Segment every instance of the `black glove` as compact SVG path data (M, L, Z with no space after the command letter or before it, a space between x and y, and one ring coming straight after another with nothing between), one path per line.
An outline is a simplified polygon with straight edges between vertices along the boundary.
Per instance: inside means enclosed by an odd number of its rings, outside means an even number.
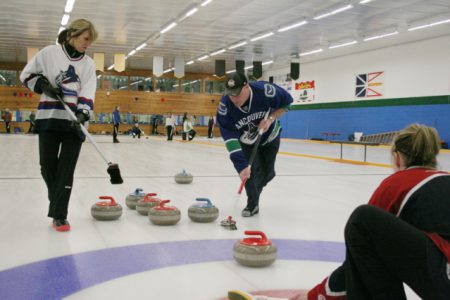
M40 75L36 82L34 90L37 93L41 94L43 93L48 96L54 99L63 99L64 94L63 93L60 87L53 87L46 77L42 75Z
M77 118L78 123L80 123L84 125L84 123L90 119L90 115L88 110L86 109L78 109L75 114Z

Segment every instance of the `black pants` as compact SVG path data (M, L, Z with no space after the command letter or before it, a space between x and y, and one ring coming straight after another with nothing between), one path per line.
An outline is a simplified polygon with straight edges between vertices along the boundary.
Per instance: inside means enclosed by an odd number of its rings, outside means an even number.
M30 126L28 132L29 133L33 133L34 131L34 122L30 122Z
M196 135L196 131L192 129L188 132L183 132L182 135L182 140L186 140L188 138L189 141L193 140Z
M73 177L80 151L82 142L78 136L71 132L39 132L39 148L41 172L48 189L48 197L50 202L49 206L48 217L59 219L67 219L69 201L72 189Z
M213 126L208 126L208 138L213 138Z
M168 142L169 141L173 139L173 126L166 126L167 138Z
M119 124L114 124L113 131L113 142L117 142L118 140L117 138L119 130Z
M8 133L9 135L10 131L10 122L5 121L6 133Z
M392 299L399 300L406 299L403 283L407 284L417 295L426 300L441 299L450 299L450 281L446 275L447 262L446 258L423 232L393 215L379 208L367 205L362 205L353 212L348 221L345 230L345 238L347 250L345 263L330 276L330 288L334 291L347 290L347 299Z
M278 136L275 140L265 145L260 145L257 150L254 160L251 166L251 175L245 185L246 192L248 197L247 202L247 207L252 209L259 204L259 198L263 189L275 176L275 164L276 156L278 152L280 144L280 137ZM242 144L242 149L247 159L249 160L253 149L253 145L248 145Z

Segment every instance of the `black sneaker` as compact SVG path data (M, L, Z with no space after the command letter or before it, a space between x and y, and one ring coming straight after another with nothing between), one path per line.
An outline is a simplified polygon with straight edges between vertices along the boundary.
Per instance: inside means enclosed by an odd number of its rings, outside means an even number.
M65 219L53 219L52 226L56 231L63 232L68 231L70 230L70 226L69 222Z
M242 214L243 217L250 217L254 215L259 213L259 206L257 206L252 209L251 209L248 207L244 208L244 209L241 214Z

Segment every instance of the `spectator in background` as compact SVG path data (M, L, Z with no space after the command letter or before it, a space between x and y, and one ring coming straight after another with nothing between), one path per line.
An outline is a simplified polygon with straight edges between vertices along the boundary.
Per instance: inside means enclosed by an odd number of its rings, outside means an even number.
M12 115L8 108L6 108L4 114L3 113L3 118L5 123L6 129L6 133L10 134L10 124L12 120Z
M28 132L29 134L34 132L35 120L36 116L34 111L31 111L29 118L30 126Z
M208 123L208 138L213 138L213 131L215 123L215 117L211 115L209 118Z
M112 114L113 132L113 143L119 143L119 141L117 137L118 135L119 130L119 126L121 122L120 110L120 106L116 106L115 109Z
M143 133L141 129L140 130L139 125L138 123L134 123L133 127L131 131L131 133L134 139L136 136L140 139L142 133Z
M189 141L193 140L196 134L196 132L193 128L192 122L188 117L186 112L185 111L182 122L183 128L182 139L185 140L186 140L187 137Z
M175 117L171 114L173 113L169 113L167 117L166 116L165 124L167 135L167 139L168 141L172 141L174 132L175 131L176 121Z

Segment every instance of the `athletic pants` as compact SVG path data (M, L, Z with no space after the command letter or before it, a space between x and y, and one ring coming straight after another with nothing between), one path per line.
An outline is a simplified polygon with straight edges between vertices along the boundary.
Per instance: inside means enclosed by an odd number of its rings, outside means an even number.
M8 133L9 135L10 131L10 122L5 121L7 122L5 122L6 133Z
M118 141L117 136L118 136L119 128L119 124L114 124L113 131L113 139L114 143L116 141Z
M392 299L399 300L406 299L403 283L407 284L417 295L426 300L439 300L450 299L450 281L447 274L448 263L444 255L424 233L406 222L379 208L367 205L362 205L355 210L350 217L345 228L346 254L346 260L343 265L334 272L330 277L329 285L332 291L338 291L347 290L347 300L362 299L374 299L379 300Z
M275 176L275 164L276 156L278 152L280 144L280 135L271 142L264 145L259 145L253 162L251 166L251 174L245 185L247 196L247 207L251 210L259 205L259 198L262 191L266 184L272 180ZM249 161L254 146L252 145L241 144L244 155Z
M82 142L78 136L71 132L39 132L39 148L41 172L48 189L48 197L50 202L49 206L48 217L59 219L66 219L68 212L68 206L72 188L74 172L80 151Z
M172 126L166 126L167 137L167 141L168 139L169 141L173 139L173 131L174 127Z

